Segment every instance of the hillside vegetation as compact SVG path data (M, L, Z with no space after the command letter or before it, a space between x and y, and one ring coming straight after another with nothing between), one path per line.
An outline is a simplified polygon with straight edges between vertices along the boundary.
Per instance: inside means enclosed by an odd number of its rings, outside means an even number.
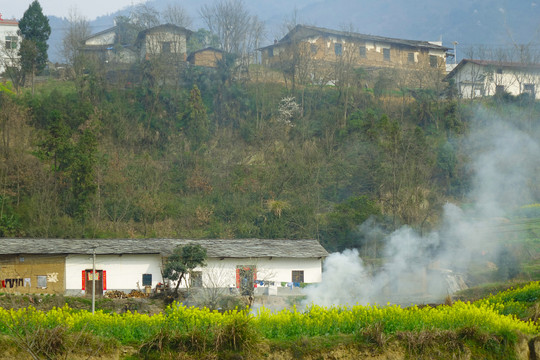
M364 88L362 79L367 75L358 70L353 87L306 86L292 90L279 83L239 79L231 67L224 66L214 72L191 69L180 86L163 84L148 74L138 83L111 84L99 73L91 72L73 81L49 80L38 87L34 95L28 92L14 94L6 87L0 94L0 155L0 237L89 237L268 238L318 238L329 251L362 246L362 237L355 231L358 225L373 215L388 231L407 223L423 233L436 226L442 205L448 201L463 202L470 186L469 155L460 144L475 114L476 104L447 98L442 100L432 91L394 90L381 79L374 79L374 89ZM525 109L526 117L508 117L516 126L527 129L540 110L536 103L523 99L488 99L484 105L501 114L517 108Z

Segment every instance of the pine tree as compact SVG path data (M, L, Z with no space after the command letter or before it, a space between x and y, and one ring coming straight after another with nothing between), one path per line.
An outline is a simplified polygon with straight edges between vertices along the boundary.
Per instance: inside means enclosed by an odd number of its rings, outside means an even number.
M19 23L19 28L24 42L28 43L20 49L26 48L26 49L34 47L36 51L21 51L20 54L23 65L23 69L25 69L29 72L34 70L40 72L44 69L47 63L48 59L47 51L48 47L47 41L51 33L51 30L48 18L43 14L41 6L37 0L34 0L27 10L25 12Z

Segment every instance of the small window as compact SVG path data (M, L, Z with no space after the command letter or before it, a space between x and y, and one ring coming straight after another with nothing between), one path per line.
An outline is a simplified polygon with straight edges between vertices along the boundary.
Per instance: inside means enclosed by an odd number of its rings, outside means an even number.
M501 68L497 68L496 71L497 74L503 74L503 69Z
M503 94L504 94L505 90L505 89L504 85L496 85L495 94L499 96Z
M413 64L415 63L415 59L414 54L413 52L409 52L407 55L407 61L409 64Z
M162 45L162 53L171 53L171 43L169 42L163 42Z
M361 46L359 49L359 53L360 57L364 58L367 57L367 50L365 46Z
M38 275L37 278L37 287L43 289L47 288L47 276L45 275Z
M5 48L8 49L16 49L17 47L18 37L16 36L6 36L5 39Z
M390 49L388 48L384 48L383 51L383 57L384 61L390 61Z
M312 54L316 54L318 50L318 48L316 44L310 44L310 50Z
M273 48L268 48L268 57L271 58L275 55L274 54Z
M193 287L201 287L203 286L202 277L202 272L200 271L192 271L190 274L190 286Z
M523 92L524 94L528 94L532 96L535 96L535 85L533 84L524 84Z
M438 66L438 57L434 55L430 55L429 62L430 60L430 67L435 68L439 67Z
M142 277L142 285L145 286L152 286L152 274L143 274Z
M293 270L292 273L292 282L301 283L305 282L304 281L304 271L302 270Z
M340 43L336 43L334 44L335 46L335 53L337 56L341 56L342 54L342 44Z

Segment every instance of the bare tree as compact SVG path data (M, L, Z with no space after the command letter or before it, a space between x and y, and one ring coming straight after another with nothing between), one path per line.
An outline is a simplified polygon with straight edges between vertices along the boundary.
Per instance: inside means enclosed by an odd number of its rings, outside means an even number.
M191 27L193 22L192 19L183 7L177 4L168 4L166 8L162 13L162 17L165 23L170 23L182 27L187 28Z
M261 22L255 16L251 16L246 9L242 0L221 0L210 6L205 4L200 10L200 15L210 31L218 37L221 47L225 52L244 55L252 50L262 32L263 26Z
M71 66L75 76L80 72L76 65L81 63L80 59L82 55L81 48L84 40L91 35L91 31L89 21L84 17L77 14L75 10L70 10L68 17L69 24L64 34L61 47L61 52L67 64Z
M158 26L161 22L161 18L160 14L154 7L144 4L140 4L134 7L133 7L129 17L129 22L139 31L153 27Z

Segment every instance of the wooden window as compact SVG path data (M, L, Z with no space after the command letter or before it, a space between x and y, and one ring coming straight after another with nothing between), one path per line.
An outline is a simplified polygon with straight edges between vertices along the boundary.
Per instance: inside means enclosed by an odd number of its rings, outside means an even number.
M171 43L169 42L162 42L162 53L171 53Z
M407 55L407 61L409 64L413 64L415 63L415 59L414 54L413 52L409 52Z
M429 60L430 62L430 66L433 68L437 68L438 66L438 57L434 55L430 55Z
M191 287L201 287L203 286L202 275L202 271L192 271L190 274L190 279L189 277Z
M367 50L365 46L360 46L359 49L359 53L360 57L364 58L367 57Z
M318 50L318 48L316 44L310 44L310 50L312 54L316 54Z
M275 55L274 54L273 48L268 48L268 57L271 58Z
M293 270L292 273L292 282L301 283L305 282L304 281L304 271L302 270Z
M503 74L503 69L501 68L497 68L496 71L497 74Z
M383 51L383 57L384 61L390 61L390 49L388 48L384 48Z
M145 286L152 286L152 274L143 274L142 277L142 285Z
M335 53L337 56L341 56L342 54L342 44L340 43L336 43L333 45L335 45L334 47Z
M18 37L16 36L6 36L5 39L5 49L16 49L17 47Z
M504 94L505 90L505 89L504 85L496 85L495 94L499 96L503 94Z

